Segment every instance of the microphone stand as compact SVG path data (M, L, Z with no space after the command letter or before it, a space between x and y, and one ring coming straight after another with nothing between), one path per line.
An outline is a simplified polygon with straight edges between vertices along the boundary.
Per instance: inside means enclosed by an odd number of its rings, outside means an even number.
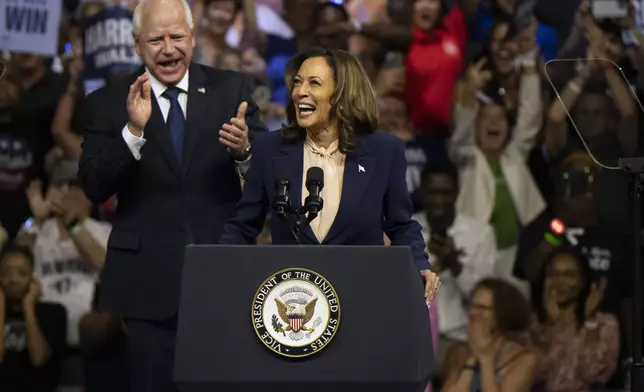
M318 214L317 213L313 213L307 210L306 207L302 207L299 209L291 208L291 216L294 218L290 218L292 232L298 245L302 244L300 238L302 230L308 226L312 220L316 218Z
M633 291L632 296L633 308L632 365L631 363L630 376L631 392L639 392L644 391L644 359L642 353L642 335L643 331L642 309L643 289L642 285L641 248L641 231L642 227L641 210L641 203L642 189L644 185L644 158L640 157L636 158L623 158L619 159L619 165L623 172L629 175L631 204L632 204L633 230L633 239L632 243L633 251L632 259L633 263Z
M301 231L307 226L318 216L318 212L312 212L307 207L307 203L299 209L292 207L289 200L274 203L273 207L277 212L278 217L286 219L290 225L292 234L298 245L301 245ZM318 208L319 211L322 208Z
M301 245L300 235L301 233L301 219L302 215L301 211L291 207L290 215L288 219L291 227L291 231L298 245Z

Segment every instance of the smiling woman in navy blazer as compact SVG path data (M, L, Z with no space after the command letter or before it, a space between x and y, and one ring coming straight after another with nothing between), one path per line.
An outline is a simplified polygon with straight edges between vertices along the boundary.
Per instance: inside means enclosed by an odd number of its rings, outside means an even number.
M321 192L325 204L318 216L302 231L300 241L305 244L356 245L384 245L383 232L390 238L392 245L410 246L416 265L426 282L425 295L431 302L440 285L438 277L431 271L419 223L411 219L412 205L406 186L406 161L403 142L391 135L374 131L378 122L378 108L374 92L366 73L358 61L346 51L314 49L294 56L289 63L286 79L291 94L287 109L288 124L280 131L258 136L253 146L253 158L245 183L242 199L238 205L236 216L227 223L219 242L223 244L253 244L262 230L268 209L276 196L275 182L279 173L290 173L290 194L292 206L300 208L309 191L303 186L305 174L310 167L318 166L324 170L324 186ZM297 244L287 221L274 218L271 222L272 244Z

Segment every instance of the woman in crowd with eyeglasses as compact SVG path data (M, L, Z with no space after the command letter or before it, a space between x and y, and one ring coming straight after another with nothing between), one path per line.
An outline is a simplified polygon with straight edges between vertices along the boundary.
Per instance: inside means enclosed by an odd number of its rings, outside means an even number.
M486 278L477 283L472 292L468 306L468 342L456 345L449 349L446 356L443 392L475 392L498 391L528 392L532 387L537 361L537 355L523 343L521 337L530 326L530 310L526 300L516 287L503 280L494 278Z

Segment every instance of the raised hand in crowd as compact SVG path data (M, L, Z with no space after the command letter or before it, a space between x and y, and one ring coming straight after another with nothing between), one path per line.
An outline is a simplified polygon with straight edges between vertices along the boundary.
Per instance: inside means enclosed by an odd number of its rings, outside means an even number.
M375 85L376 94L380 97L384 97L393 94L402 94L405 89L405 68L401 66L399 67L383 68L378 74Z
M26 194L33 217L37 224L41 224L45 220L51 215L52 211L51 203L49 197L43 196L43 188L41 180L37 179L32 181L31 181L26 190Z
M605 37L602 31L594 22L588 25L586 32L586 37L589 43L587 51L587 58L590 60L594 58L597 59L601 59L606 58L607 53L606 50Z
M23 299L23 305L25 309L34 307L40 299L42 293L42 289L40 281L36 277L32 277L27 293Z
M580 28L585 29L588 24L593 22L590 5L590 0L582 0L579 4L578 8L575 14L575 21L576 25Z
M529 54L535 50L538 46L536 35L538 27L538 22L536 18L532 17L528 25L524 28L519 31L516 38L516 41L518 45L518 50L519 56Z
M68 81L68 89L76 90L78 78L80 75L84 68L84 64L83 60L82 53L78 48L75 48L72 53L67 56L63 60L63 65L66 72L69 78Z
M483 89L492 78L492 71L485 69L488 59L487 57L483 57L476 62L469 65L466 71L464 80L459 82L456 87L455 99L456 103L464 107L473 108L476 104L476 94L478 91Z
M591 318L595 315L600 305L604 298L605 291L607 287L608 282L606 277L602 277L598 282L591 284L590 291L586 302L585 309L585 314L586 318Z
M83 193L77 192L70 192L68 187L65 186L60 188L53 188L51 192L51 197L50 201L52 209L57 216L62 219L64 224L68 225L75 221L79 221L88 217L88 212L85 203L77 198Z
M546 311L547 321L549 325L553 325L557 324L560 319L561 312L557 298L557 291L556 289L550 280L546 280L544 287L543 304Z
M594 23L590 7L590 0L582 0L579 4L574 17L574 23L567 37L559 50L557 58L566 59L577 57L581 45L581 39L586 28L590 23Z
M130 87L127 99L127 109L129 118L128 123L128 130L134 135L138 137L142 137L143 130L149 119L152 111L151 96L151 87L148 74L146 72L139 76L136 80Z
M491 80L492 76L492 71L484 69L488 61L487 57L483 57L475 63L469 66L466 72L466 81L468 86L471 91L476 91L481 89L485 87L487 83Z
M54 116L52 120L51 131L52 136L63 154L62 158L66 158L72 160L77 160L81 155L82 136L72 131L72 121L77 104L82 97L82 91L79 91L79 79L84 68L84 64L82 54L82 40L73 38L72 50L64 55L62 60L65 71L67 75L67 85L65 90L58 103Z

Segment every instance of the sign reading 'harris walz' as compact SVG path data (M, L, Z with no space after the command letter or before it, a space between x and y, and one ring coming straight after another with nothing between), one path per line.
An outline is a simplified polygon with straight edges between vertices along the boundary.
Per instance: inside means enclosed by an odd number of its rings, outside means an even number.
M121 74L131 74L139 69L141 62L135 51L132 35L133 29L132 19L133 15L127 8L118 5L105 8L88 22L84 31L84 79L106 78L110 76Z
M256 333L264 345L277 354L288 357L304 357L315 354L328 345L337 332L340 322L340 304L335 289L324 277L314 271L298 268L293 268L280 271L271 276L262 283L254 298L251 311L252 322Z

